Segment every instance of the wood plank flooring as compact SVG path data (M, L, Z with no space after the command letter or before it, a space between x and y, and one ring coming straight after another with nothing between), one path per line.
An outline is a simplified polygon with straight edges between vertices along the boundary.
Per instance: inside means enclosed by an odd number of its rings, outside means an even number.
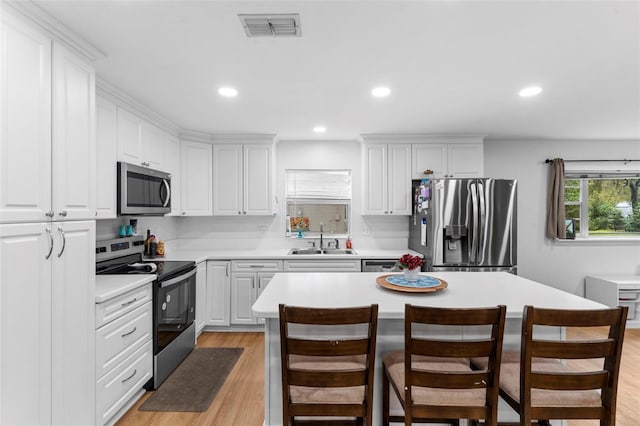
M197 413L154 412L138 411L138 407L152 393L148 392L117 422L117 426L166 425L261 426L264 418L264 339L262 333L203 333L198 339L198 347L244 347L243 353L207 412ZM640 406L640 342L640 328L626 330L618 392L617 426L634 426L640 424L640 416L637 411ZM568 426L594 426L600 424L596 421L570 421ZM567 338L587 334L595 331L570 331Z

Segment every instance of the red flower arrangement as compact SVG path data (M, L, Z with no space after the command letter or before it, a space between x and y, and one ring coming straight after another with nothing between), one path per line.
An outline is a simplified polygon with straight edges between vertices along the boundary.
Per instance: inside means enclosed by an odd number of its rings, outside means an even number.
M395 264L401 269L406 269L411 270L422 267L424 263L423 259L419 256L414 256L408 253L402 256Z

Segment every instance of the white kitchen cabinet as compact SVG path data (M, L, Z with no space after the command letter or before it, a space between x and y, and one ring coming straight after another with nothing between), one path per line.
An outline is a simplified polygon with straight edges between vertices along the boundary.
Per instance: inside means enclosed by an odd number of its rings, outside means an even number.
M195 315L196 333L196 337L201 333L204 327L205 323L206 290L207 278L207 266L205 260L196 264L196 302L195 309L196 307Z
M215 144L213 148L214 168L214 207L213 214L217 216L262 215L271 215L273 211L273 204L272 175L273 171L272 156L272 143L240 144Z
M230 320L231 286L230 262L226 261L207 261L206 299L205 308L206 316L204 321L206 326L230 326Z
M117 109L117 117L118 159L125 162L158 170L165 170L165 136L162 130L148 123L134 114L119 106Z
M249 325L265 323L262 319L259 320L253 316L251 309L252 305L276 273L282 271L282 261L277 260L231 261L232 274L231 279L231 323L239 325L244 324Z
M182 214L181 205L181 147L179 139L168 134L168 138L166 141L166 166L167 172L171 174L171 209L170 216L177 216Z
M364 174L363 215L411 215L411 144L364 143Z
M117 161L117 139L116 108L115 104L101 97L97 97L96 102L96 128L97 150L97 163L96 172L97 176L96 211L97 213L96 218L117 218L116 206L117 198L117 169L116 165Z
M328 260L320 259L319 260L311 259L297 260L284 260L284 271L287 272L361 272L361 263L360 259L332 259Z
M0 225L0 319L2 358L0 365L0 424L94 424L95 417L95 221L52 222L6 224Z
M95 75L93 67L83 59L6 12L2 17L2 42L3 47L1 99L3 111L3 130L0 152L1 185L0 196L0 221L5 223L50 220L93 219L96 215L95 204L96 152L95 129Z
M213 211L212 168L212 144L206 143L182 140L181 145L181 207L182 211L181 215L190 216L211 216Z
M611 307L624 306L628 306L627 328L640 328L640 275L604 275L600 276L587 276L585 280L585 297Z
M462 142L452 143L421 143L412 145L412 178L417 179L425 177L424 171L429 170L433 171L433 177L440 178L464 178L483 177L484 172L483 161L483 145L481 140L470 140L468 141L463 139Z

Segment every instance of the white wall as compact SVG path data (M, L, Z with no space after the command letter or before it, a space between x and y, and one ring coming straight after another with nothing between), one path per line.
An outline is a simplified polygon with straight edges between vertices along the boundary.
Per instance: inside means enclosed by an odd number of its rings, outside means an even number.
M547 239L544 235L545 226L546 190L548 167L543 161L548 158L581 159L640 159L640 141L498 141L490 140L485 142L484 156L485 160L485 176L496 178L517 178L519 183L518 198L518 275L580 295L584 295L584 276L592 274L640 274L640 242L579 242L575 241L559 242Z
M351 232L354 250L360 247L371 249L380 248L406 248L408 235L408 219L404 217L364 217L360 215L362 208L362 176L361 145L359 141L313 141L280 141L275 146L275 181L274 190L280 203L276 217L193 217L181 218L178 222L178 229L180 248L187 249L229 248L238 249L259 249L305 247L308 240L285 238L285 227L286 207L284 201L285 169L350 169L352 173L353 196L352 205Z

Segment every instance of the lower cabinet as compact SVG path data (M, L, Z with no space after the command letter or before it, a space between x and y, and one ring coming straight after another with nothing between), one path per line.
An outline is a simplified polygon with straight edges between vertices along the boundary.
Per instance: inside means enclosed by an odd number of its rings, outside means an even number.
M4 224L0 226L0 424L5 425L23 424L32 425L56 424L67 425L94 424L95 411L95 221L62 222Z
M153 315L152 300L152 284L149 283L96 305L96 329L96 403L95 424L102 425L113 421L116 414L127 405L136 394L141 393L144 385L153 376L153 355L152 332Z
M231 281L230 266L230 261L208 261L206 265L206 298L204 302L205 310L204 325L209 326L230 326L230 320Z
M254 261L231 261L232 274L231 279L231 323L239 325L249 325L263 323L263 320L259 320L252 315L251 307L260 294L264 290L275 273L282 271L282 261L278 260Z

